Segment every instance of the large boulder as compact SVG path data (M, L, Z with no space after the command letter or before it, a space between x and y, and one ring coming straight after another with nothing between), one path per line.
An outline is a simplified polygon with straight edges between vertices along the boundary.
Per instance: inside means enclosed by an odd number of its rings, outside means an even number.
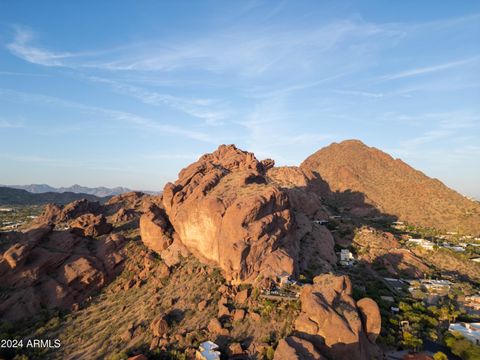
M252 154L238 149L232 145L228 146L222 145L213 153L202 156L199 160L181 171L178 180L165 186L163 194L163 203L170 221L183 244L202 261L220 266L224 271L227 279L238 282L253 281L258 275L273 276L279 272L293 273L295 269L295 251L293 231L293 220L287 194L274 184L268 183L264 170L274 165L269 162L260 162Z
M290 336L280 341L275 351L274 360L326 360L326 358L319 353L315 348L312 343L304 339L294 336Z
M167 319L165 315L160 315L156 317L155 317L151 323L150 325L150 329L154 337L161 337L165 335L167 335L166 334L170 328Z
M360 310L352 296L352 287L348 277L325 274L315 277L312 285L305 285L302 289L300 297L301 303L301 312L295 322L295 328L298 336L312 343L314 347L327 357L335 359L368 360L379 358L380 352L377 346L373 343L381 325L379 312L373 301L369 299L363 299L360 303Z
M167 217L166 216L164 210L155 205L151 205L140 218L140 233L142 241L148 248L160 254L170 246L173 242L172 233L172 229Z
M92 236L94 237L103 235L109 233L112 229L112 225L108 223L104 215L102 214L96 215L89 213L80 216L71 222L70 226L73 232L77 233L81 236Z
M374 343L379 335L381 330L381 316L379 308L376 302L369 298L364 298L357 301L357 306L360 312L364 326L364 329L370 341Z

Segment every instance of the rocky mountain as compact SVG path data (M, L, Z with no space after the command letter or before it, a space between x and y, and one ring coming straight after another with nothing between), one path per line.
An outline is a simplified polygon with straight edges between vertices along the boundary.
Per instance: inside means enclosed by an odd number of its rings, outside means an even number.
M133 191L129 189L124 187L116 187L112 188L102 187L87 187L76 184L68 187L61 187L57 188L46 184L31 184L29 185L6 185L6 187L25 190L29 192L37 194L40 193L52 192L59 193L69 192L93 195L99 197L105 197L117 195L128 192Z
M174 182L166 184L161 195L150 195L139 192L122 193L103 202L80 199L67 204L48 204L25 232L0 232L0 328L6 338L46 337L60 339L63 347L29 355L50 359L105 358L130 359L181 358L194 359L200 343L207 340L215 342L226 359L334 359L373 360L383 358L383 348L377 344L377 337L387 334L391 304L384 305L381 295L399 296L382 283L383 276L423 277L447 269L452 276L461 275L472 284L478 279L478 263L461 265L463 259L445 261L441 251L427 252L406 248L400 234L388 232L369 220L372 214L388 213L403 218L370 199L387 199L386 188L394 181L408 190L419 180L417 192L427 186L435 201L451 195L452 201L458 201L457 194L389 156L355 141L334 145L356 150L336 150L339 164L349 164L349 157L358 156L356 164L341 166L335 176L320 170L325 161L336 161L334 156L324 158L322 150L297 167L275 167L273 159L259 160L251 153L230 145L222 145L214 152L204 155L181 171ZM357 266L350 270L337 264L337 248L349 248L356 252ZM0 350L0 358L11 358L23 352ZM375 180L372 174L395 177ZM366 194L361 193L359 187L365 183ZM391 329L393 337L400 329ZM407 215L415 216L411 208Z
M0 205L37 205L51 203L62 204L66 204L79 199L86 199L92 201L105 201L109 197L103 198L88 194L68 192L47 192L35 194L24 190L5 187L0 187Z
M470 200L444 185L439 180L430 178L421 172L414 169L399 159L394 159L389 155L373 147L369 147L357 140L349 140L339 143L334 143L318 151L309 157L299 167L311 176L317 174L324 182L324 186L319 190L323 195L331 200L339 207L345 207L353 209L358 213L368 214L376 211L394 216L409 223L426 227L433 227L444 230L457 231L476 234L480 233L480 207L478 203Z
M293 275L308 266L312 266L313 257L307 260L299 258L305 245L315 238L315 244L308 245L311 253L321 254L316 261L317 268L328 269L336 260L333 250L333 237L321 227L313 227L311 221L315 215L294 202L298 196L290 192L269 177L268 172L275 164L272 160L258 161L252 153L240 150L231 145L219 147L214 153L202 156L199 160L181 171L177 181L166 185L163 192L163 204L167 216L182 244L205 263L213 263L223 269L228 280L236 282L255 282L259 278L273 278L282 272ZM294 226L301 223L301 227Z

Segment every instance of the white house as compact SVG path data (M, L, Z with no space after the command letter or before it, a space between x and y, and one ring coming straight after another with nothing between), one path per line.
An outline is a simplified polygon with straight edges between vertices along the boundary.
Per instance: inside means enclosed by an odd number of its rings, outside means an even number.
M449 291L451 286L451 282L447 280L436 280L424 279L426 280L421 280L421 285L429 291L435 290L440 291Z
M354 258L352 253L347 249L341 249L340 254L340 264L344 266L349 266L353 264Z
M458 332L468 340L472 342L473 344L480 345L480 323L465 323L461 322L463 323L451 323L448 330L451 332Z
M211 341L207 341L200 344L199 348L196 352L196 359L201 360L220 360L220 356L222 354L217 350L219 346Z
M407 244L421 247L428 250L433 250L434 243L428 240L422 239L416 239L412 238L407 241Z
M277 276L277 280L278 282L281 286L286 285L292 285L296 284L296 281L291 279L290 274L283 272L282 274L278 275Z

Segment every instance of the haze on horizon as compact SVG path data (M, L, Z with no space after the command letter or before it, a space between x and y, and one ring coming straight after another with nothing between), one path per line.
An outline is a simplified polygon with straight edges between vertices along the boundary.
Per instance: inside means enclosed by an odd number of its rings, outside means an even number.
M0 184L46 183L53 186L124 186L134 189L161 190L164 183L175 179L178 171L206 152L210 152L223 143L233 143L242 149L254 152L258 158L273 158L277 165L297 165L313 152L331 143L354 138L383 150L462 193L480 199L480 28L480 3L467 1L420 2L327 1L161 2L152 1L80 2L0 2Z

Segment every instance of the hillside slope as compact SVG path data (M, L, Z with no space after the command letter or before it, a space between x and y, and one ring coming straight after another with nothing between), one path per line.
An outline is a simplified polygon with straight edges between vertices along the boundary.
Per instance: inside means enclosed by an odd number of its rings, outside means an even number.
M446 186L438 180L430 178L421 172L414 169L399 159L394 159L389 155L373 147L369 147L357 140L348 140L340 143L334 143L318 151L306 159L300 167L312 177L315 172L327 183L332 193L323 195L344 201L343 205L348 206L348 194L364 195L366 203L374 206L383 213L394 215L401 219L413 224L447 230L471 233L480 233L480 205L468 199Z
M32 184L28 185L5 185L5 187L17 189L25 190L32 193L45 193L49 192L54 193L62 193L66 192L87 194L92 195L99 197L113 196L132 191L130 189L123 187L108 188L103 186L99 187L87 187L76 184L71 186L65 187L61 187L57 188L46 184Z
M62 193L50 192L35 194L24 190L5 187L0 187L0 205L38 205L50 203L54 203L62 205L76 200L85 199L92 201L105 201L111 197L102 198L92 195L80 193L66 192Z

